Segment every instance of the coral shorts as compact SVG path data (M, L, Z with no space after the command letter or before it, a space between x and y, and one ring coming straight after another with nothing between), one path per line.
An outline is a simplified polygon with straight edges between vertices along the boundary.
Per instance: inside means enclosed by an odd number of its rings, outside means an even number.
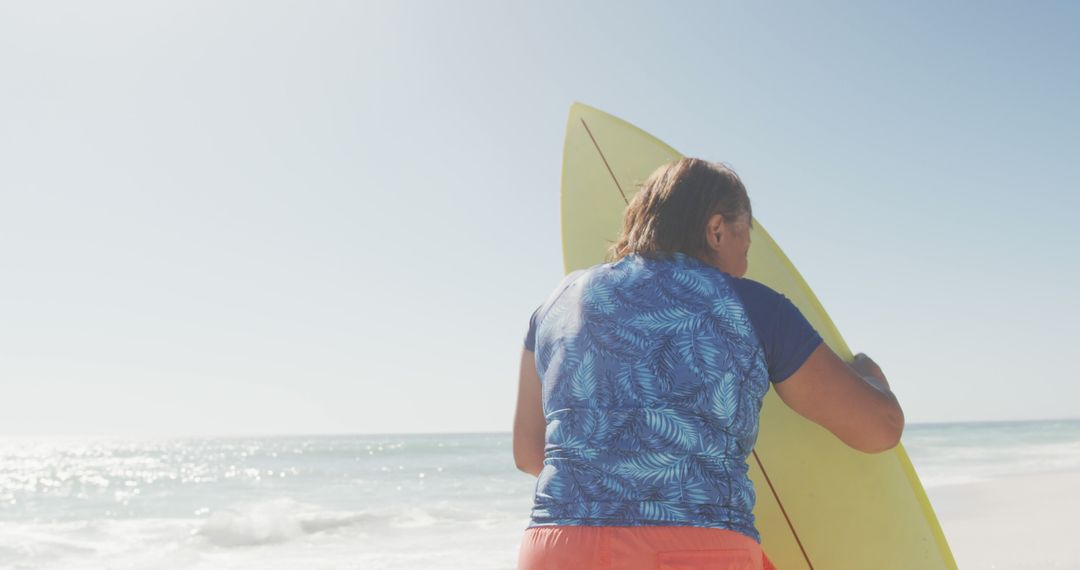
M711 528L678 526L597 527L581 526L550 526L527 528L519 551L518 570L775 570L755 540L735 531Z

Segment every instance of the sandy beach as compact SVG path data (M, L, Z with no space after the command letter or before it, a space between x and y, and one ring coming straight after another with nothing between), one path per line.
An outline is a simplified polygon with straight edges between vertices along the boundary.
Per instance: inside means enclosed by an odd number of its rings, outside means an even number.
M931 488L927 491L960 568L1008 570L1035 569L1080 569L1080 527L1072 511L1080 507L1080 472L1070 472L1008 477L982 482Z

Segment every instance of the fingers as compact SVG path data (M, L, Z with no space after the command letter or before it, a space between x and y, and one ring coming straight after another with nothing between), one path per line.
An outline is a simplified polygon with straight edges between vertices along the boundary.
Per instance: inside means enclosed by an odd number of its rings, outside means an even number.
M871 358L864 353L859 353L854 356L851 366L861 375L870 376L883 382L888 385L886 377L878 364Z

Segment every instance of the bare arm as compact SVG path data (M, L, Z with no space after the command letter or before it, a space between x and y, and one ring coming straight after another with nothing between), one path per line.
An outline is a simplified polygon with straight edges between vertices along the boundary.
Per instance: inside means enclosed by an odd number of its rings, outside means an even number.
M778 394L785 403L799 414L824 427L852 448L869 453L877 453L893 448L899 443L904 425L903 412L880 369L870 358L860 354L851 365L846 364L823 342L792 376L775 385Z
M523 348L519 378L519 386L513 431L513 452L516 466L524 472L537 476L543 467L546 423L542 407L541 382L536 369L534 353Z

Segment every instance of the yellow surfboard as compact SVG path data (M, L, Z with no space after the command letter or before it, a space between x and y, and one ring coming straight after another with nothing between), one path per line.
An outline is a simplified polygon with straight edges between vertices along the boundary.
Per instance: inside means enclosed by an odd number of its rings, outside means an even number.
M794 413L770 390L764 401L757 444L750 461L750 473L757 493L756 520L765 552L780 570L808 569L911 570L956 569L956 565L926 494L902 446L880 454L866 454L850 449L824 429ZM676 150L630 124L580 103L571 107L564 149L561 196L562 236L565 268L567 272L604 262L609 248L621 231L623 210L639 186L656 167L682 156ZM852 354L809 287L760 222L755 219L747 277L765 284L790 298L838 355L850 361Z

